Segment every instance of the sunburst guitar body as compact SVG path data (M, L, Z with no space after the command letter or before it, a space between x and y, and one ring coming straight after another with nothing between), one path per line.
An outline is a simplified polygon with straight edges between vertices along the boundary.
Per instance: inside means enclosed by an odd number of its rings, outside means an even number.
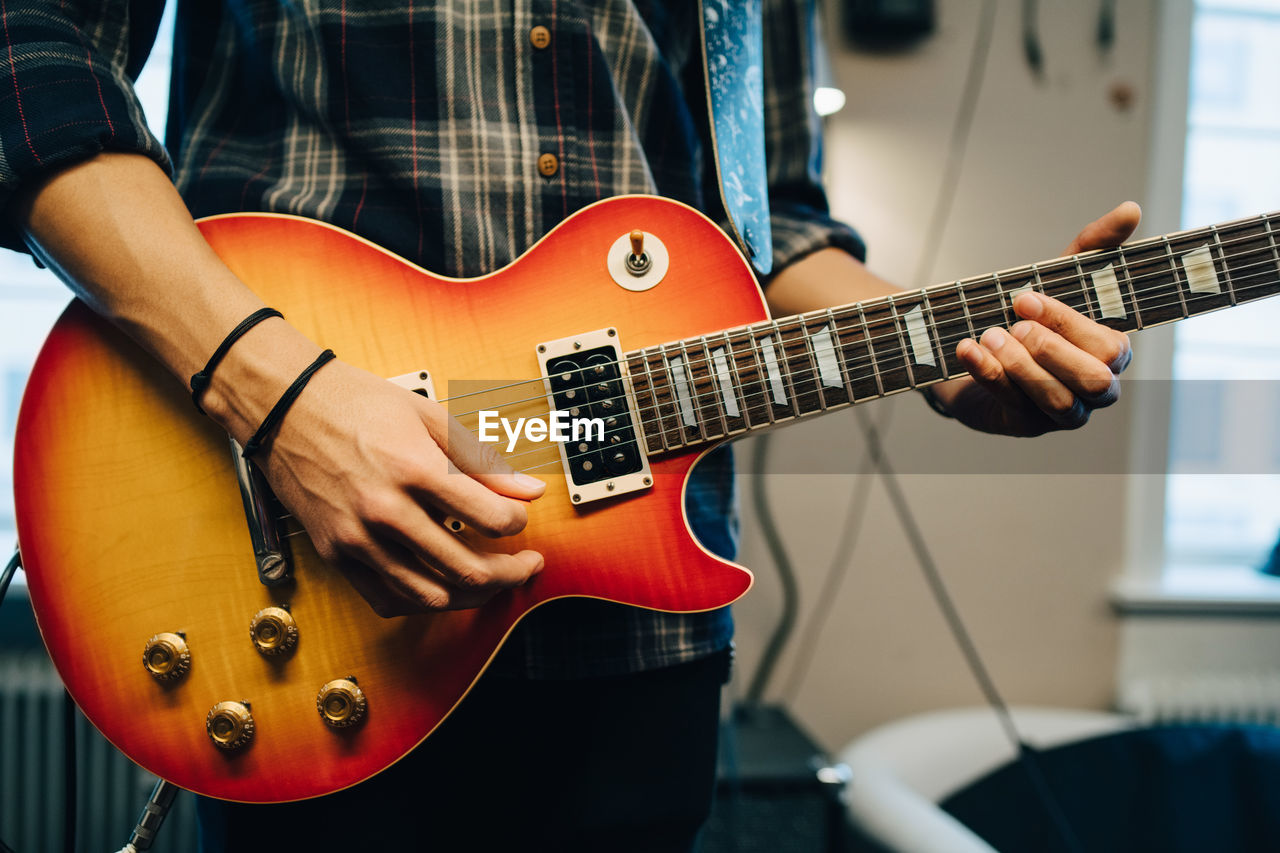
M640 481L613 495L607 478L577 489L559 445L523 442L507 456L549 483L546 495L530 505L528 529L509 540L476 540L479 547L535 548L546 556L546 569L525 587L501 594L479 609L383 619L376 615L336 571L316 556L306 536L286 523L281 532L293 577L274 587L261 582L228 438L193 408L187 390L123 335L74 301L51 332L31 375L16 435L15 484L19 537L33 605L46 646L77 705L110 741L147 770L199 794L248 802L288 801L322 795L365 780L412 750L458 705L523 615L554 598L585 596L667 611L701 611L727 605L751 587L750 573L703 550L691 535L682 510L686 475L707 443L683 445L644 434L643 413L636 410L633 448L648 447ZM553 407L546 344L559 341L570 359L578 335L589 349L610 338L625 352L766 319L759 287L736 249L712 223L685 206L652 197L626 197L598 203L572 216L513 264L482 278L461 280L438 277L344 231L302 218L250 214L215 217L199 224L208 241L236 274L299 329L343 359L387 378L428 373L434 394L474 430L478 408L512 417L546 417ZM609 253L639 229L665 269L630 286ZM251 636L250 623L269 607L286 611L297 641L282 654L265 654ZM338 679L359 689L320 700L320 690ZM326 721L325 700L333 718L360 705L354 726ZM218 715L219 703L237 703L249 717ZM154 636L179 636L184 646L154 646ZM625 359L615 367L629 384ZM669 397L672 417L682 399Z

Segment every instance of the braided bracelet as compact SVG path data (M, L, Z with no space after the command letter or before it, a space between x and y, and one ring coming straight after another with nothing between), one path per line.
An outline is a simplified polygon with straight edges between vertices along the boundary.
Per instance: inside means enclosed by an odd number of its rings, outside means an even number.
M191 376L190 383L192 400L195 407L202 415L205 413L199 402L201 397L210 385L212 373L234 343L255 325L269 318L284 316L276 309L264 307L252 313L237 325L222 341L211 356L203 369Z
M286 413L316 371L336 356L332 350L326 349L306 368L298 376L282 395L264 419L258 429L244 446L242 457L247 460L259 450L262 444L283 418Z

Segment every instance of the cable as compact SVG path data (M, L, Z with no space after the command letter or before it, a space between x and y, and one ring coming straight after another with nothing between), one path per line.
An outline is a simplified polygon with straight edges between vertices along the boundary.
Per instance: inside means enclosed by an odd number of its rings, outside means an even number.
M960 104L950 138L949 150L937 202L925 233L940 236L949 217L959 181L961 166L963 162L990 53L996 10L996 0L986 0L976 36ZM931 283L925 278L932 273L940 247L940 240L925 243L914 277L915 287L923 287Z
M839 592L851 566L849 556L855 551L869 504L870 490L874 472L874 464L869 450L864 446L850 493L849 503L841 529L841 536L835 547L816 602L801 634L794 664L782 691L784 704L794 702L816 656L817 643L834 608ZM887 429L895 406L887 405L880 407L880 430Z
M880 474L888 495L930 590L968 666L987 702L991 707L1029 777L1037 795L1067 849L1076 853L1082 853L1083 849L1034 757L1034 753L1021 736L1007 704L1001 695L959 613L893 470L884 454L878 431L864 411L855 409L872 459Z
M1039 79L1043 78L1044 66L1043 53L1039 37L1038 16L1038 0L1023 0L1022 10L1023 48L1025 59L1034 76Z
M20 553L16 548L15 552L0 576L0 603L2 603L6 595L11 582L21 564Z
M1102 0L1099 13L1096 38L1099 51L1104 54L1109 53L1114 45L1115 37L1115 7L1114 0Z
M64 846L65 853L75 853L78 815L77 786L76 727L76 707L69 693L64 688L63 695L64 775Z
M0 573L0 604L2 604L12 580L21 564L20 553L15 547L14 554L6 565L2 573ZM14 851L0 838L0 853L14 853Z
M764 475L771 435L765 434L758 438L753 448L752 462L754 471L752 491L753 504L766 545L773 560L782 585L782 611L778 623L770 637L744 699L750 704L760 703L775 666L795 624L798 605L798 586L793 568L775 521L765 485Z

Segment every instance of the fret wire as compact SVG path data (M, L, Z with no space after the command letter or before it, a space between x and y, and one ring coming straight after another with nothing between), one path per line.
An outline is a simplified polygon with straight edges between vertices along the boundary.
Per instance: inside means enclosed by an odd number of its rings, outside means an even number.
M1117 254L1115 264L1119 265L1121 272L1128 287L1133 308L1137 330L1141 330L1144 328L1139 301L1136 289L1133 284L1132 277L1125 257L1123 245L1115 247Z
M1270 219L1270 215L1264 214L1259 217L1262 219L1276 266L1276 274L1280 276L1280 246L1278 246L1275 234L1271 226Z
M890 318L896 330L903 361L909 386L913 388L917 385L911 363L911 359L908 355L907 343L903 333L902 325L899 321L901 316L892 293L889 297Z
M862 303L857 304L858 309L870 359L873 374L877 389L877 396L881 397L885 396L883 380L878 365L878 359L875 352L874 342L866 316L865 309Z
M772 325L777 352L781 355L780 361L782 368L782 378L785 385L790 391L789 403L794 417L799 418L802 414L799 407L800 397L795 385L785 342L782 331L777 320L773 320Z
M777 422L773 409L774 406L766 367L762 361L760 344L755 332L747 330L751 341L750 354L755 365L760 387L762 401L770 426Z
M650 379L655 401L655 412L657 419L661 442L665 450L675 449L679 444L672 444L672 439L668 433L668 426L663 414L660 392L661 376L655 376L652 367L652 360L655 356L661 365L662 359L661 353L654 353L646 350L645 361L646 371ZM669 384L665 390L669 397L672 393Z
M932 309L928 294L928 289L921 291L925 315L929 318L925 333L933 332L929 336L931 345L934 349L942 376L949 376L949 371L943 351L943 344L937 328L937 321Z
M664 451L670 449L667 438L665 425L662 420L660 399L658 393L657 384L651 369L650 356L647 352L643 352L642 357L653 403L653 410L657 424L659 443Z
M965 288L958 280L955 285L956 291L958 293L965 320L970 333L970 337L976 341L979 337L968 305L968 301L965 296Z
M729 427L727 413L724 403L724 397L725 389L720 386L720 380L716 373L706 336L701 336L702 346L705 357L709 384L712 390L711 395L717 409L723 430L722 435L726 437L732 432ZM729 388L727 393L733 393L733 389Z
M837 364L846 392L847 402L852 404L856 399L852 384L850 373L847 368L844 356L844 343L840 333L840 327L839 322L835 316L833 308L827 308L825 312L830 323L832 339L835 349L835 356Z
M1235 293L1230 270L1227 265L1225 255L1222 249L1222 244L1217 225L1210 226L1214 242L1218 248L1218 253L1222 259L1222 272L1225 279L1231 306L1237 305L1237 298ZM1210 254L1211 263L1213 263L1212 251Z
M1003 284L998 274L994 273L988 277L995 288L995 294L1001 320L1000 325L1007 327L1012 323L1010 317L1012 307L1009 301L1006 297Z
M789 318L797 323L797 342L805 360L809 364L810 370L792 370L791 357L789 348L784 346L787 366L796 381L792 383L798 388L800 380L807 377L812 380L814 391L819 411L826 411L827 407L821 386L819 366L816 359L813 340L809 337L808 326L809 315L806 313ZM800 392L796 392L796 405L801 416L810 413L799 409L803 404Z
M1080 288L1084 296L1087 308L1086 316L1096 322L1102 319L1101 314L1101 306L1099 305L1095 317L1094 305L1095 301L1090 292L1091 289L1081 266L1078 254L1071 256L1071 261L1073 262L1079 282Z
M666 384L669 400L670 417L673 430L673 440L671 444L673 449L680 449L687 446L676 387L671 369L666 345L661 345L659 349L658 356L661 367L661 373L663 380Z
M806 315L801 315L799 330L804 351L813 369L812 374L814 386L818 401L819 409L824 412L829 408L821 379L821 371L818 363L816 350L817 344L814 338L810 336Z
M1181 283L1178 278L1177 261L1174 256L1171 244L1167 236L1164 236L1159 239L1164 245L1166 256L1169 260L1170 270L1173 280L1173 285L1179 299L1182 309L1183 318L1189 318L1191 314Z
M725 340L725 350L732 382L734 386L732 390L741 407L741 417L745 430L751 430L755 426L752 422L750 407L746 392L746 386L741 377L739 372L736 355L734 351L732 337L726 329L721 333Z
M841 317L837 317L837 341L843 376L844 376L850 401L857 401L860 393L857 384L860 380L870 378L859 374L863 369L859 347L869 346L865 332L859 330L857 311L853 306L846 306L840 309L843 313L843 319L849 320L849 325L840 330ZM869 391L863 399L870 399L875 396ZM868 357L867 366L871 363ZM846 333L850 339L846 340Z
M632 366L632 358L624 355L623 362L626 367L626 375L624 379L624 390L629 385L629 394L634 401L636 406L633 420L635 428L639 434L643 436L646 449L651 437L657 438L661 449L665 451L665 445L659 436L653 436L651 432L645 428L645 423L640 414L648 409L641 401L641 397L638 385L640 378L637 374L633 379ZM651 409L657 412L656 397L653 393L652 381L651 377L646 377L645 382L646 391L652 402ZM641 363L645 365L647 375L647 364L641 352Z
M667 383L671 400L672 417L676 431L677 441L672 449L678 449L687 446L686 434L687 428L684 423L674 374L671 364L670 357L667 353L667 344L659 345L659 353L662 369L663 378Z
M700 441L710 438L707 428L703 421L698 400L699 393L697 389L691 358L688 350L687 339L678 342L686 379L686 389L690 395L689 405L695 422L695 427L690 427L682 421L683 433L688 443L689 432L694 433Z

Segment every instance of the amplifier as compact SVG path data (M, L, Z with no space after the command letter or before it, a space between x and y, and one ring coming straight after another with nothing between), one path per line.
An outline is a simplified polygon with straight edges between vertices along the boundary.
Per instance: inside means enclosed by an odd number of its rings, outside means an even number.
M698 853L846 853L851 850L851 836L840 794L848 780L848 767L832 764L817 745L791 719L783 708L775 706L738 706L721 728L717 791L709 821L702 834Z

